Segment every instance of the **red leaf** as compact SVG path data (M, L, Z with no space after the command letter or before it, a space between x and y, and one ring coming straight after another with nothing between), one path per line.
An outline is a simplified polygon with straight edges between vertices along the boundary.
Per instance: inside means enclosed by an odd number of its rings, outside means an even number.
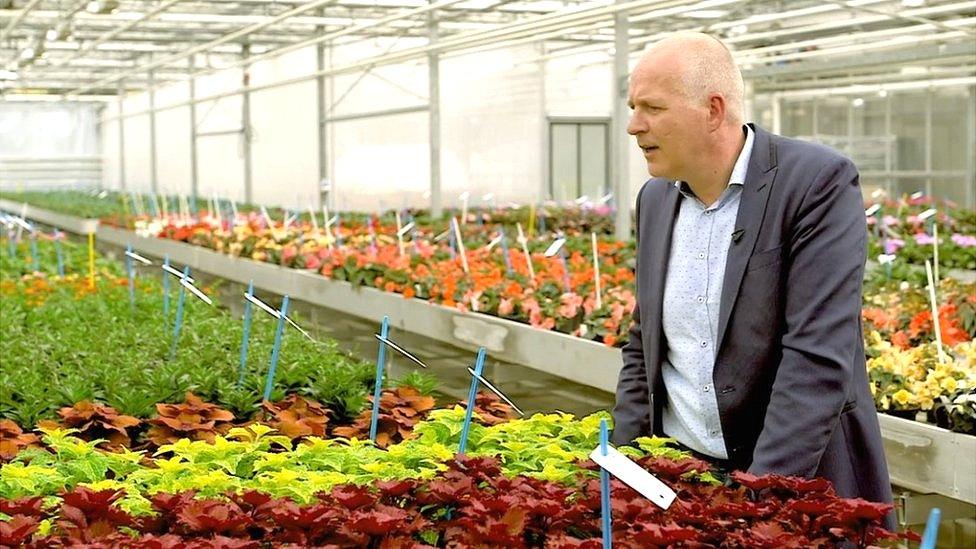
M373 536L382 536L392 532L401 530L410 517L409 513L395 507L379 505L375 510L363 511L365 510L356 511L352 516L349 524L352 529Z
M333 489L330 495L338 502L350 510L354 509L375 503L375 497L369 493L369 489L363 486L347 485L343 485Z
M7 522L0 520L0 546L6 546L15 547L24 545L27 541L39 527L40 519L36 517L17 514L12 516L11 520Z

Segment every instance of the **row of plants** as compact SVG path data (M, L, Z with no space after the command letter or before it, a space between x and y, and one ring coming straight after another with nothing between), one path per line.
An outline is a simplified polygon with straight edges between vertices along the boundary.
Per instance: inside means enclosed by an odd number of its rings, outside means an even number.
M275 319L263 314L253 314L248 359L242 375L239 363L242 323L216 306L212 307L187 296L180 339L173 353L173 329L177 306L177 281L173 278L168 316L164 314L162 282L154 276L139 276L136 280L135 306L130 306L127 277L121 276L118 267L99 258L94 288L83 273L88 270L75 243L64 242L67 257L72 259L64 278L33 271L27 244L21 242L14 257L4 254L0 266L0 294L3 300L3 313L0 317L0 355L4 356L0 377L0 416L29 427L41 419L56 419L58 409L85 400L109 405L125 415L146 419L156 412L156 403L179 402L188 391L244 417L259 411L275 332ZM271 400L277 402L292 392L326 405L337 420L351 420L363 409L372 386L372 366L342 351L334 340L309 341L291 329L285 332ZM42 269L52 272L50 243L38 243L46 262Z
M464 413L460 407L435 411L414 429L415 437L383 450L357 439L308 438L297 444L263 426L235 429L211 443L182 440L160 448L152 457L136 452L105 452L63 430L44 431L41 447L22 450L14 460L0 468L0 543L40 546L98 543L102 546L201 547L287 547L310 546L365 547L601 547L599 468L586 457L598 443L599 423L606 413L577 419L564 414L540 415L490 426L472 425L467 454L456 455ZM691 546L762 547L830 547L846 542L862 548L917 537L910 533L895 535L879 526L891 506L838 498L827 481L723 472L670 446L667 439L644 438L621 450L678 492L678 500L665 512L617 480L610 483L614 542L621 547Z

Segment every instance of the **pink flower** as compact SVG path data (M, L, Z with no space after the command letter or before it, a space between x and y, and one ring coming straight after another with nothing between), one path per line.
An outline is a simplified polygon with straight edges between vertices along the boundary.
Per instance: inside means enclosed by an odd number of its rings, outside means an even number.
M510 298L504 298L500 300L498 308L498 314L502 316L506 316L511 315L514 310L514 300Z
M522 312L530 315L530 318L532 314L540 315L540 307L536 299L532 298L528 298L520 301L520 308Z
M309 253L305 255L305 268L310 269L317 269L321 266L322 262L318 256L314 253Z
M895 254L899 249L905 245L905 241L898 239L886 239L884 246L886 254Z
M958 246L968 248L976 247L976 236L966 235L956 233L951 236L951 240Z
M899 224L899 220L895 217L890 215L885 215L883 218L883 224L886 226L895 226Z
M562 305L558 308L557 313L564 318L573 318L577 315L579 308L583 301L583 300L578 294L572 293L564 293L561 297L561 301Z
M553 318L546 317L544 320L541 313L538 309L532 311L530 315L530 324L535 327L543 329L551 330L555 326L555 322Z
M926 233L916 233L914 236L917 245L930 245L934 242L934 238Z

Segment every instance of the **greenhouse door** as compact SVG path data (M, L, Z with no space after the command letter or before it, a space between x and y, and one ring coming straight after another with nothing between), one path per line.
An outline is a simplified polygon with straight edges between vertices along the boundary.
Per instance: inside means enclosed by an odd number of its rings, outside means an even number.
M549 174L549 194L552 199L560 202L571 201L584 195L595 201L607 192L607 185L609 178L609 119L550 119L549 134Z

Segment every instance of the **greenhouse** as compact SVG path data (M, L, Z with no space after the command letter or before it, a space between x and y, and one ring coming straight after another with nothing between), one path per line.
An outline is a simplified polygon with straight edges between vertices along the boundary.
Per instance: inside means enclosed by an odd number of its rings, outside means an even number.
M973 548L976 543L976 2L945 0L615 0L57 0L0 0L0 547L696 548L867 547Z

